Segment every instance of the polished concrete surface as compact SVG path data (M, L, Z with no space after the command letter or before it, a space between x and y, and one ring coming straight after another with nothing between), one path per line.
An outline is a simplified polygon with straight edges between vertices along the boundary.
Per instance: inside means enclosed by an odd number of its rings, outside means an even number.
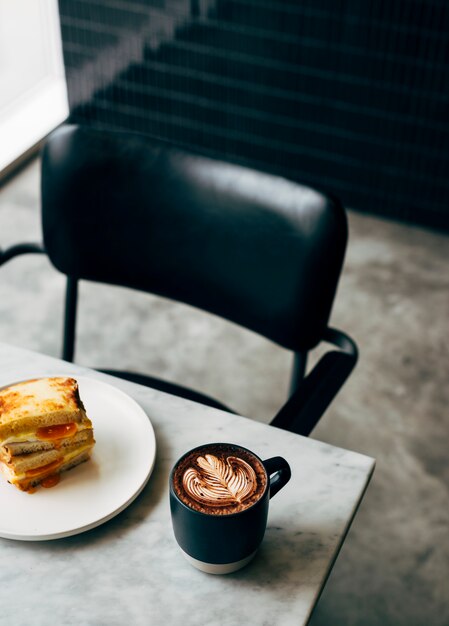
M311 622L312 626L416 626L420 625L445 626L449 623L449 409L449 236L350 212L350 243L331 323L354 336L362 353L356 370L312 435L321 440L376 457L376 473L345 543ZM119 288L82 284L76 361L83 365L123 368L154 374L206 391L248 416L267 422L286 397L291 357L286 351L251 333L186 306ZM2 267L0 285L0 340L53 355L60 355L64 280L43 257L27 256ZM0 190L0 248L19 241L39 241L39 165L36 160Z

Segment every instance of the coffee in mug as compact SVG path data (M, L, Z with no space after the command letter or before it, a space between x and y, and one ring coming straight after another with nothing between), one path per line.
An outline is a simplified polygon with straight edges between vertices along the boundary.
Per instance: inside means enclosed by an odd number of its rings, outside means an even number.
M226 443L212 443L203 445L184 454L175 465L170 475L170 500L173 526L176 539L186 558L196 567L209 573L229 573L241 568L251 560L263 539L267 520L269 499L287 483L291 475L288 463L281 456L263 461L255 454L242 446Z
M267 478L265 469L261 461L251 453L241 448L220 444L208 445L203 451L195 450L187 454L178 464L173 476L173 484L176 495L185 504L194 510L209 515L228 515L240 512L251 506L260 499L266 488Z

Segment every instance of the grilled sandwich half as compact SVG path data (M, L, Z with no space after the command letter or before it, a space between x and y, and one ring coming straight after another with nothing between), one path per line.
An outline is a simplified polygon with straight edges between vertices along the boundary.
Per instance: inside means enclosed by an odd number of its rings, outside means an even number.
M25 381L0 390L0 469L7 480L21 490L31 492L39 485L46 487L54 486L59 480L60 473L88 460L95 444L92 423L87 416L79 394L77 381L72 378L54 377Z

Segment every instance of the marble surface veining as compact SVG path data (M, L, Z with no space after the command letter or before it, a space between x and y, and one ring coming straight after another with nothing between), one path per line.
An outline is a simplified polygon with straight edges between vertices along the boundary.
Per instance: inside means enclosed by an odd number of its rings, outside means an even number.
M225 413L48 357L0 343L0 386L33 377L63 374L87 375L109 382L135 398L149 416L156 433L157 455L154 471L142 494L124 511L112 520L88 532L64 539L39 542L25 542L0 539L1 568L0 575L1 625L27 626L70 625L121 626L127 623L137 626L165 624L232 626L239 623L284 626L306 624L373 471L374 459L273 428L255 421ZM241 571L227 576L211 576L195 570L181 555L172 534L168 495L168 475L176 459L186 450L210 441L226 441L240 444L251 449L263 459L279 455L287 459L292 469L292 480L271 500L267 530L263 544L252 563ZM0 489L12 488L2 481Z

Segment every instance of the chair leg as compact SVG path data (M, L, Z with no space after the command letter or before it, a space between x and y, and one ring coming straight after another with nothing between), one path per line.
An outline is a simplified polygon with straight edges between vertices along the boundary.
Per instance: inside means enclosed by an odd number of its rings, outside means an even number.
M307 352L295 352L294 355L293 365L290 384L290 396L294 394L297 390L299 386L303 381L306 369L307 361Z
M67 277L65 307L63 346L62 359L73 363L74 356L76 332L77 299L78 293L78 280L72 277Z

